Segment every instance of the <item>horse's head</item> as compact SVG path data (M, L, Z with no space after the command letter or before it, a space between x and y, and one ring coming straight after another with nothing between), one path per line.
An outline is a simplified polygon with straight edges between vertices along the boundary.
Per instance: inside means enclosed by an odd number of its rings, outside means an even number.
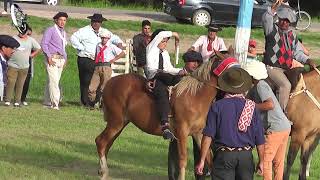
M193 73L189 75L184 77L179 83L177 86L177 96L181 95L184 91L190 91L192 96L193 95L205 84L209 86L213 86L216 87L217 80L217 76L213 73L213 70L225 59L231 56L233 56L234 52L233 48L230 46L227 51L223 51L221 52L215 51L215 55L210 58L210 60L200 65Z

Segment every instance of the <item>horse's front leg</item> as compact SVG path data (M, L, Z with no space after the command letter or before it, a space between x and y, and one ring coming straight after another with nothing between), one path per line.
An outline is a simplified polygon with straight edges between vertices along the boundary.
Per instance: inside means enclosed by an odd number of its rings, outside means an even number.
M179 166L180 170L179 171L179 175L178 180L185 180L185 176L187 163L187 140L188 136L187 135L183 135L178 137L178 144L179 160Z

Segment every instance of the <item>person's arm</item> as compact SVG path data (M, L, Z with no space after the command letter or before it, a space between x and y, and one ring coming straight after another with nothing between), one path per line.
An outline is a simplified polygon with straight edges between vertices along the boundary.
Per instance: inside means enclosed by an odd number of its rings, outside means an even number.
M218 36L219 42L219 51L226 51L227 49L225 44L223 38L219 38Z
M49 44L51 40L52 36L52 29L50 28L48 28L45 32L42 39L41 44L42 49L44 53L48 59L51 59L51 55L52 56L49 50Z
M113 46L112 49L113 53L117 55L111 60L110 61L111 64L118 60L118 59L123 58L124 58L126 54L125 53L125 52L116 46Z
M259 158L257 165L256 170L259 175L263 175L263 169L264 153L264 144L260 145L258 145L257 148L258 160Z
M203 170L205 159L209 150L211 143L214 138L216 134L217 124L217 119L218 111L217 106L218 105L214 104L210 107L207 117L206 125L203 131L203 137L201 143L201 148L200 161L199 161L197 166L196 167L196 173L201 175L202 173L203 175Z
M261 111L266 111L274 109L274 104L272 99L271 97L267 99L261 103L256 103L256 107Z
M206 36L200 36L196 41L189 49L188 51L193 51L191 50L199 52L199 47L203 45L203 38L206 38Z
M85 48L81 41L82 41L82 36L85 35L85 32L82 31L82 29L79 29L79 30L72 34L71 38L70 36L70 41L72 46L79 51L81 51L85 50Z
M150 51L151 51L156 48L158 48L159 43L165 38L171 37L173 34L173 32L169 31L163 31L159 32L159 34L155 36L153 40L148 44L147 48L147 52Z
M261 175L263 174L263 170L264 152L264 142L265 144L264 129L262 123L261 117L259 111L258 113L257 109L256 107L253 117L255 120L255 144L257 149L258 157L258 161L256 169L257 173Z
M274 19L275 13L275 9L274 9L270 7L268 7L266 12L263 14L262 19L262 23L264 31L264 33L266 36L270 34L273 30L274 26Z
M36 56L41 52L41 46L40 45L34 38L30 37L29 38L31 39L32 45L32 54L31 52L30 56L32 59Z
M303 51L303 49L300 42L298 40L294 41L297 43L293 46L293 53L294 59L304 64L306 64L306 63L310 65L309 62L310 64L309 58ZM313 63L315 63L311 61L311 66L312 64Z
M200 161L198 163L195 170L198 175L202 175L203 174L203 170L205 162L205 159L208 152L209 151L212 140L212 138L208 136L203 135L205 136L202 137L201 144Z

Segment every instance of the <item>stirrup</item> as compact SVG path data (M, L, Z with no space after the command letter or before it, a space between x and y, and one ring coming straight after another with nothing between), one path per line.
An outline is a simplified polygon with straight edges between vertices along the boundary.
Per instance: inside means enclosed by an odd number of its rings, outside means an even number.
M174 134L169 130L171 129L166 128L168 129L163 130L163 134L162 135L165 140L171 140L169 141L177 140L177 139Z

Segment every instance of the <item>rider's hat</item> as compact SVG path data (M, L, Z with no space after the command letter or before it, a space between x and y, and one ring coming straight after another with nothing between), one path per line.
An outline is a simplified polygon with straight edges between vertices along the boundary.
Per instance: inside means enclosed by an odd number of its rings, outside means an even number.
M267 70L265 64L261 62L256 60L251 60L253 61L248 62L244 68L254 79L258 80L262 80L267 78L268 77Z

